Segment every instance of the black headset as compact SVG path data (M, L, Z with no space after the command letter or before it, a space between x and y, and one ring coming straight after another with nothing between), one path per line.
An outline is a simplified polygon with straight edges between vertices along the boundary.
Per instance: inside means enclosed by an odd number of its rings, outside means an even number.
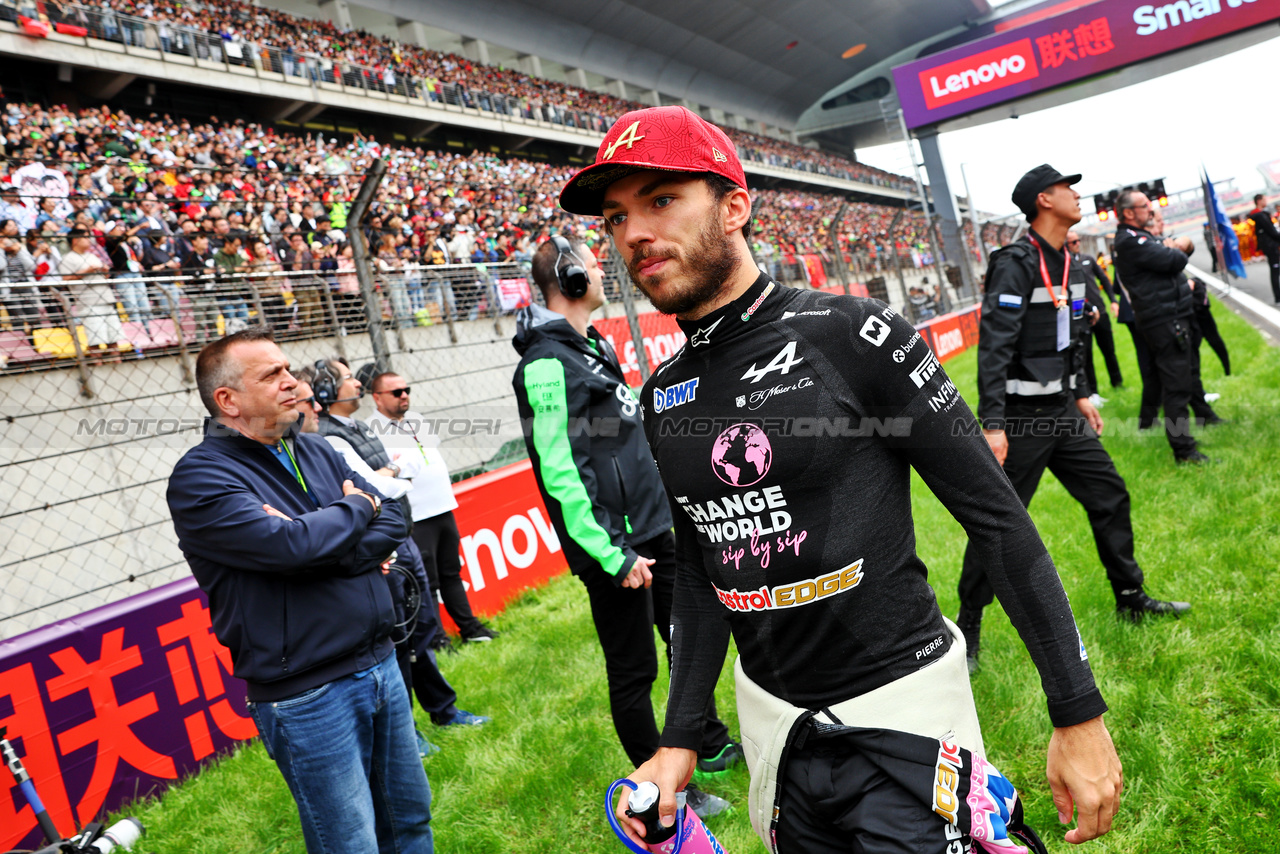
M317 361L314 366L315 376L311 385L315 401L327 410L330 405L338 400L338 393L339 379L326 361L322 359Z
M578 300L587 294L590 282L585 266L580 258L574 251L568 240L559 235L552 235L550 239L558 252L555 267L559 289L566 298ZM561 267L561 262L566 256L572 261Z

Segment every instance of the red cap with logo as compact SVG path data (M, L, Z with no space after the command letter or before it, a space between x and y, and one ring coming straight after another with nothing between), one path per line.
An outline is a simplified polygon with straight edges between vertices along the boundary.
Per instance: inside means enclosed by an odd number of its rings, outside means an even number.
M561 208L575 214L600 216L604 192L610 184L638 171L649 169L695 173L709 172L721 175L746 190L746 178L733 144L724 132L687 109L679 106L666 106L628 112L615 123L598 149L595 163L577 173L562 190L559 199Z

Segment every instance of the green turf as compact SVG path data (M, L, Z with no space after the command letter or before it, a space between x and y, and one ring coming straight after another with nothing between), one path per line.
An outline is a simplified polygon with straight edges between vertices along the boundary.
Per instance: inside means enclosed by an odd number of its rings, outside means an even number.
M1154 595L1192 600L1195 609L1186 618L1135 626L1120 622L1082 510L1048 474L1030 509L1062 574L1100 686L1112 709L1106 718L1125 767L1125 794L1113 834L1087 847L1094 852L1260 852L1280 849L1274 806L1280 799L1280 760L1274 734L1280 729L1280 624L1277 619L1280 590L1273 579L1280 547L1280 355L1237 316L1219 307L1216 317L1231 349L1235 375L1226 379L1206 346L1205 386L1224 395L1216 409L1235 423L1201 432L1217 466L1177 469L1162 435L1137 434L1138 375L1128 334L1115 327L1127 389L1102 391L1112 400L1101 413L1110 421L1104 440L1132 494L1138 557ZM444 749L426 762L433 791L437 850L451 854L517 854L622 851L605 824L601 797L609 782L630 770L611 726L600 655L582 586L567 576L527 595L495 621L500 640L468 648L441 661L465 708L495 717L484 728L437 730L419 713L423 729ZM294 805L275 767L255 742L151 802L132 805L149 830L140 850L171 854L304 851ZM1032 824L1042 829L1051 851L1067 851L1043 775L1049 725L1037 676L1006 617L993 607L983 628L983 671L973 682L990 758L1023 792ZM914 500L919 546L945 613L954 617L963 532L917 479ZM730 854L761 850L745 815L747 776L742 770L707 788L731 800L738 809L708 823ZM970 352L945 366L969 401L975 401L975 359ZM716 696L724 717L737 732L729 663ZM653 692L660 715L666 679Z

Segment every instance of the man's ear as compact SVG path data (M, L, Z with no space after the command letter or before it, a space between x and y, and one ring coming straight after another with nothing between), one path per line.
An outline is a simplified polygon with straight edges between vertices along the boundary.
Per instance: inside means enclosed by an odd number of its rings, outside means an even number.
M235 391L227 387L220 387L214 391L214 400L220 411L225 415L232 418L237 418L240 414L240 408L237 401Z
M730 234L741 229L750 219L752 207L750 197L746 190L736 186L721 202L725 233Z

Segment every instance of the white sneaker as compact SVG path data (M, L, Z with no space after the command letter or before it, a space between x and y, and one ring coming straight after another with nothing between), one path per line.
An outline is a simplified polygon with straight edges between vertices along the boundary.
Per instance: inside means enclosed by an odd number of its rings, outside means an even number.
M1220 399L1221 395L1218 393L1205 393L1204 398L1205 402L1210 404Z
M1090 403L1094 406L1095 409L1101 409L1108 401L1108 399L1102 397L1096 393L1089 396Z

